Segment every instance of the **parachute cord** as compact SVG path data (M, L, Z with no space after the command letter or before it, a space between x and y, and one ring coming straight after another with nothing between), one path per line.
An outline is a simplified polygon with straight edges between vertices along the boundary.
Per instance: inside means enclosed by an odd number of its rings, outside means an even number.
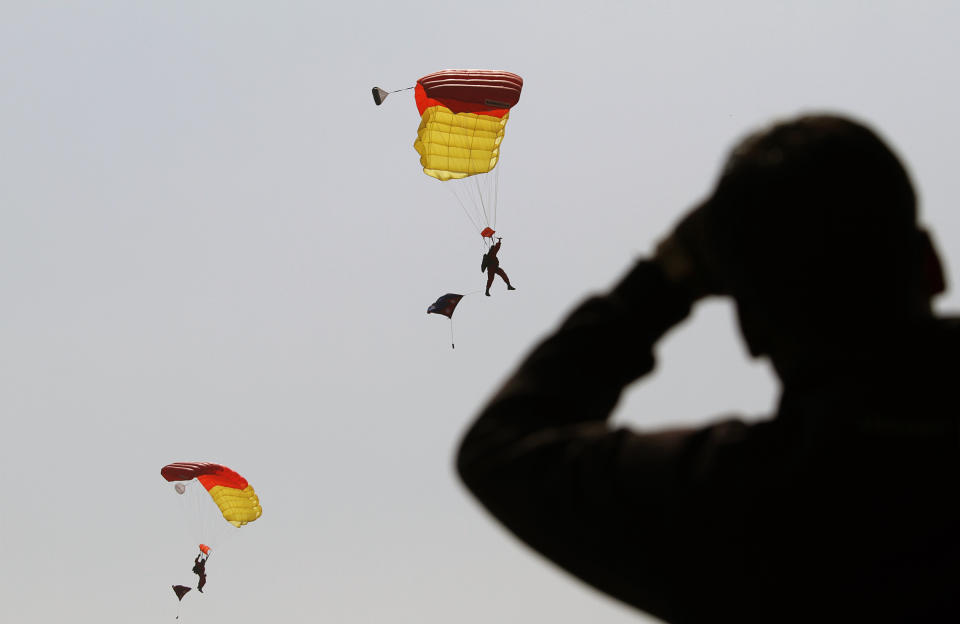
M485 205L483 199L483 194L482 190L480 186L480 181L474 176L475 184L475 188L476 188L480 206L484 219L484 224L490 226L490 221L489 216Z
M454 333L453 326L452 316L449 317L450 323L451 347L453 349L455 349ZM476 294L480 292L480 289L468 292L463 295L462 294L462 298L470 295Z
M479 232L485 223L478 223L474 216L479 218L482 214L482 210L477 200L480 195L479 190L475 195L471 183L476 184L477 178L473 177L462 181L457 187L462 195L470 204L471 212L471 219Z
M404 91L413 89L417 86L415 85L413 86L396 90L392 91L388 91L390 94Z
M466 217L471 224L476 230L478 232L482 231L482 228L475 221L459 196L451 187L449 191L454 197L457 201Z
M493 213L492 223L489 224L491 228L496 229L497 211L499 195L499 167L495 171L492 186L491 200L492 202L492 215Z

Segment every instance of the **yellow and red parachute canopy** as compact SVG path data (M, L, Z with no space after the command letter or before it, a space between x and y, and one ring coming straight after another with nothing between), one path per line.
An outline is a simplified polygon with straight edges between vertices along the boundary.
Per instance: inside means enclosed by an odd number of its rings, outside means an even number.
M205 462L176 462L161 468L161 475L169 482L197 480L207 491L225 519L237 528L251 522L262 516L262 509L255 491L245 478L229 468L221 465Z
M425 173L440 180L457 179L490 171L496 166L510 108L518 102L523 84L522 77L509 72L492 70L442 70L418 79L415 89L415 97L421 120L414 146L418 153Z

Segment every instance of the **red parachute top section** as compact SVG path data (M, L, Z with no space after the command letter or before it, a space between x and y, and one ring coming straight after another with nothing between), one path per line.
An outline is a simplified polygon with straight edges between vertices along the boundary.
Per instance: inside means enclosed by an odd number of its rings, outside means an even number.
M428 107L439 105L449 108L453 113L469 112L498 117L503 117L509 109L518 103L524 80L519 76L509 72L493 70L442 70L418 79L415 91L416 102L421 116Z
M161 475L168 481L186 481L196 478L208 491L217 485L243 490L248 486L247 480L231 469L221 465L205 462L178 462L164 466L161 470Z

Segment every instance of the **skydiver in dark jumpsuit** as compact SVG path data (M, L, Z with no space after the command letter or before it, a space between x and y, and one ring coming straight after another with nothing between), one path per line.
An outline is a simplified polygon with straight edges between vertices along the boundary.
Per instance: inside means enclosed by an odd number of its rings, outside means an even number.
M960 433L957 382L960 377L960 319L935 316L930 300L945 287L933 242L917 222L914 190L901 162L873 132L856 122L832 116L808 116L778 124L747 139L733 151L712 195L680 222L650 258L640 259L611 290L586 300L534 349L479 414L462 441L457 460L462 480L485 507L519 538L582 581L666 622L960 622ZM768 357L783 386L774 415L762 421L725 417L705 426L641 432L608 422L625 387L653 371L655 347L666 333L686 319L695 303L709 296L728 296L736 306L740 328L752 355Z
M499 275L507 285L508 290L517 290L511 284L507 274L500 268L497 254L500 249L502 239L498 237L496 244L492 246L484 257L482 264L487 272L487 280L485 292L486 296L490 296L490 288L494 281L495 276Z
M206 582L205 564L207 563L208 556L202 553L199 553L196 558L192 570L193 573L197 574L199 578L197 587L198 591L203 592L203 588Z

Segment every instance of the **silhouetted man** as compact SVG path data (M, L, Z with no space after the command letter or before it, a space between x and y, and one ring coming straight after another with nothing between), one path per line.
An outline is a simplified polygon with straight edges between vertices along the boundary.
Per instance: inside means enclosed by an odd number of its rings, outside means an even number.
M492 286L495 276L499 275L507 285L508 290L517 290L511 284L507 275L500 267L497 255L501 247L501 238L497 238L497 243L491 247L483 257L481 267L481 271L486 270L487 274L487 280L485 292L486 296L490 296L490 287Z
M934 316L929 301L944 288L939 262L929 238L917 225L914 190L900 162L872 131L848 119L814 115L782 123L748 138L733 151L712 195L680 222L649 259L641 259L608 293L588 299L534 350L484 409L463 440L457 463L463 480L484 505L520 539L593 587L669 622L960 622L960 470L957 390L960 379L960 322ZM782 397L773 419L753 424L730 418L701 428L640 433L606 423L624 387L653 370L655 343L671 328L684 320L695 302L710 295L732 296L750 353L769 358L782 382Z
M195 559L194 565L192 569L193 573L198 574L198 583L197 587L198 591L203 592L203 588L206 582L205 564L206 564L208 557L203 553L199 553Z

